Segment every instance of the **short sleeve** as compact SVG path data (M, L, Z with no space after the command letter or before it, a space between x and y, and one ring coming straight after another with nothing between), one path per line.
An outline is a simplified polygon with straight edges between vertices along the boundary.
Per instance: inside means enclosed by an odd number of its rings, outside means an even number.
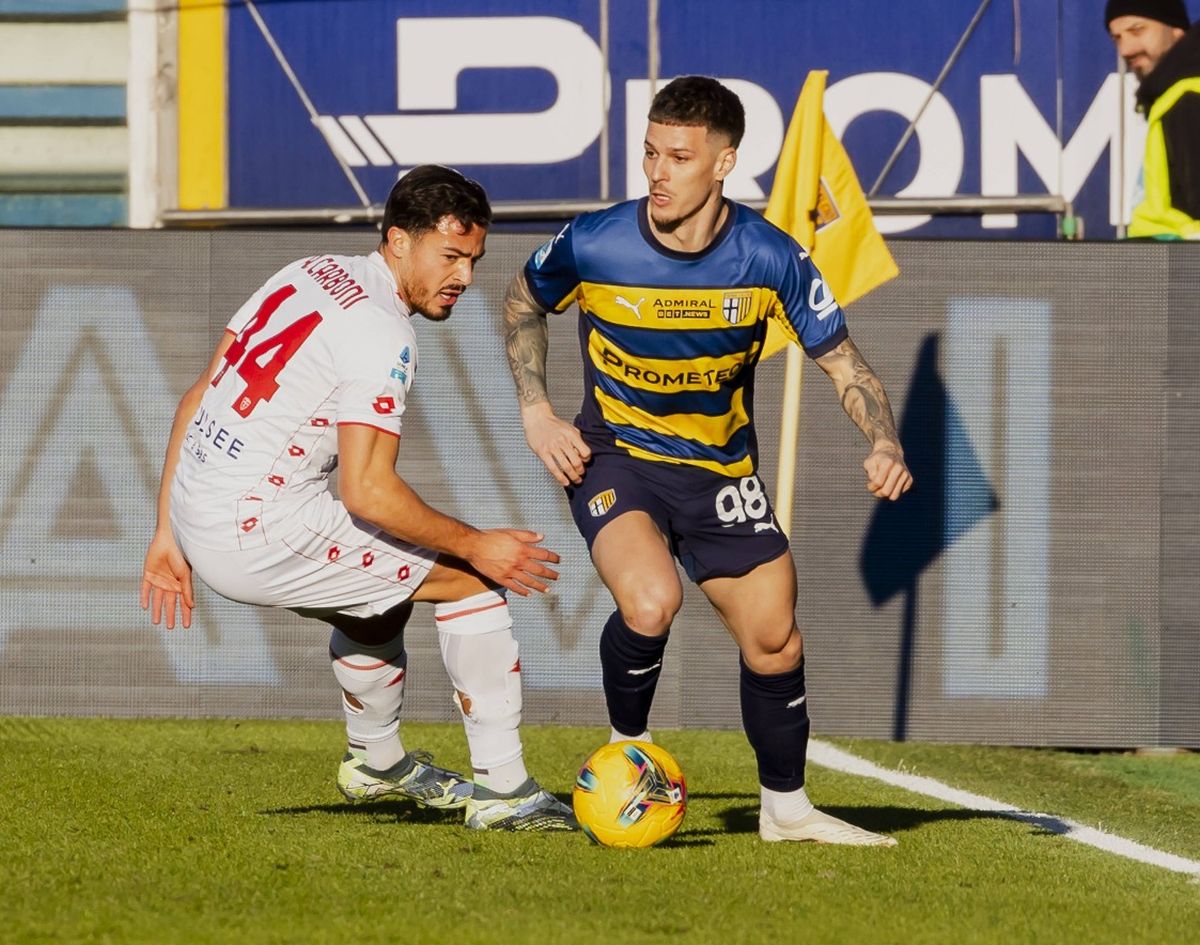
M779 306L775 314L788 336L799 342L810 357L817 358L830 351L848 337L844 313L829 287L806 251L789 238L791 251L787 256L777 290Z
M573 223L568 223L559 233L536 250L527 263L524 270L526 281L534 297L547 311L562 312L575 300L580 284L580 279L575 259Z
M408 335L384 342L365 334L358 337L353 344L345 346L338 356L338 385L336 423L341 424L364 424L399 436L408 392L412 386L417 360L415 337Z

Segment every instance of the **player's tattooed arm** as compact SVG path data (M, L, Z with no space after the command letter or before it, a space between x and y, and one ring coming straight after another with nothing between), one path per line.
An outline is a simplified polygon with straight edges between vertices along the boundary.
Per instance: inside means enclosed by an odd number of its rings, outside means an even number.
M868 489L876 496L894 499L910 488L913 480L905 462L890 403L882 383L851 339L847 338L836 347L815 360L831 379L844 410L866 437L872 448L864 465L868 478Z
M517 388L520 405L524 406L549 400L546 382L546 365L549 337L546 313L534 299L522 272L518 272L509 285L504 304L505 342L510 368Z
M577 428L556 416L550 403L546 381L546 370L549 336L546 312L534 298L522 272L518 272L509 285L504 310L506 351L516 386L527 443L559 484L581 483L591 452Z
M817 363L832 380L838 397L846 413L860 429L872 445L884 439L899 448L899 440L889 402L881 382L851 339L847 338L833 350L816 359Z

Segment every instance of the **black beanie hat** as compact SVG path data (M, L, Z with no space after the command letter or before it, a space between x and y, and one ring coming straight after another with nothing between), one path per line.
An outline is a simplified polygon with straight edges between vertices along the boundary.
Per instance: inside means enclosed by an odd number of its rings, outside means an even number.
M1189 29L1190 23L1184 0L1108 0L1105 9L1105 27L1114 19L1121 16L1139 16L1157 21L1176 28Z

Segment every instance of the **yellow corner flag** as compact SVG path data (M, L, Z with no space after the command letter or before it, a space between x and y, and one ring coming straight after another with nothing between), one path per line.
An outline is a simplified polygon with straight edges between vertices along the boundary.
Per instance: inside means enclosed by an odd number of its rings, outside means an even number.
M874 224L867 202L845 149L826 124L822 105L828 71L815 69L809 73L794 110L781 151L765 217L797 240L810 254L838 302L845 306L897 275L899 270ZM770 323L762 357L769 357L785 347L789 340L774 323Z

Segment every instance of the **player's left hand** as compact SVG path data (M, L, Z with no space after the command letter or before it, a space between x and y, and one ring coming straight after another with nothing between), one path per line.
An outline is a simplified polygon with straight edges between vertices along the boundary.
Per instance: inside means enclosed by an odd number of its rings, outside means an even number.
M896 500L913 485L913 478L904 460L903 454L897 444L885 442L878 442L863 464L867 477L867 488L875 497Z
M149 609L152 622L155 626L159 625L165 615L166 629L173 630L175 626L177 603L183 627L189 629L194 605L192 570L170 531L158 530L155 535L146 554L140 592L140 602L143 610Z
M466 557L467 562L484 576L521 596L529 596L532 591L543 593L549 590L549 583L557 580L559 573L547 565L560 563L558 554L540 545L544 535L520 529L500 528L480 531Z

